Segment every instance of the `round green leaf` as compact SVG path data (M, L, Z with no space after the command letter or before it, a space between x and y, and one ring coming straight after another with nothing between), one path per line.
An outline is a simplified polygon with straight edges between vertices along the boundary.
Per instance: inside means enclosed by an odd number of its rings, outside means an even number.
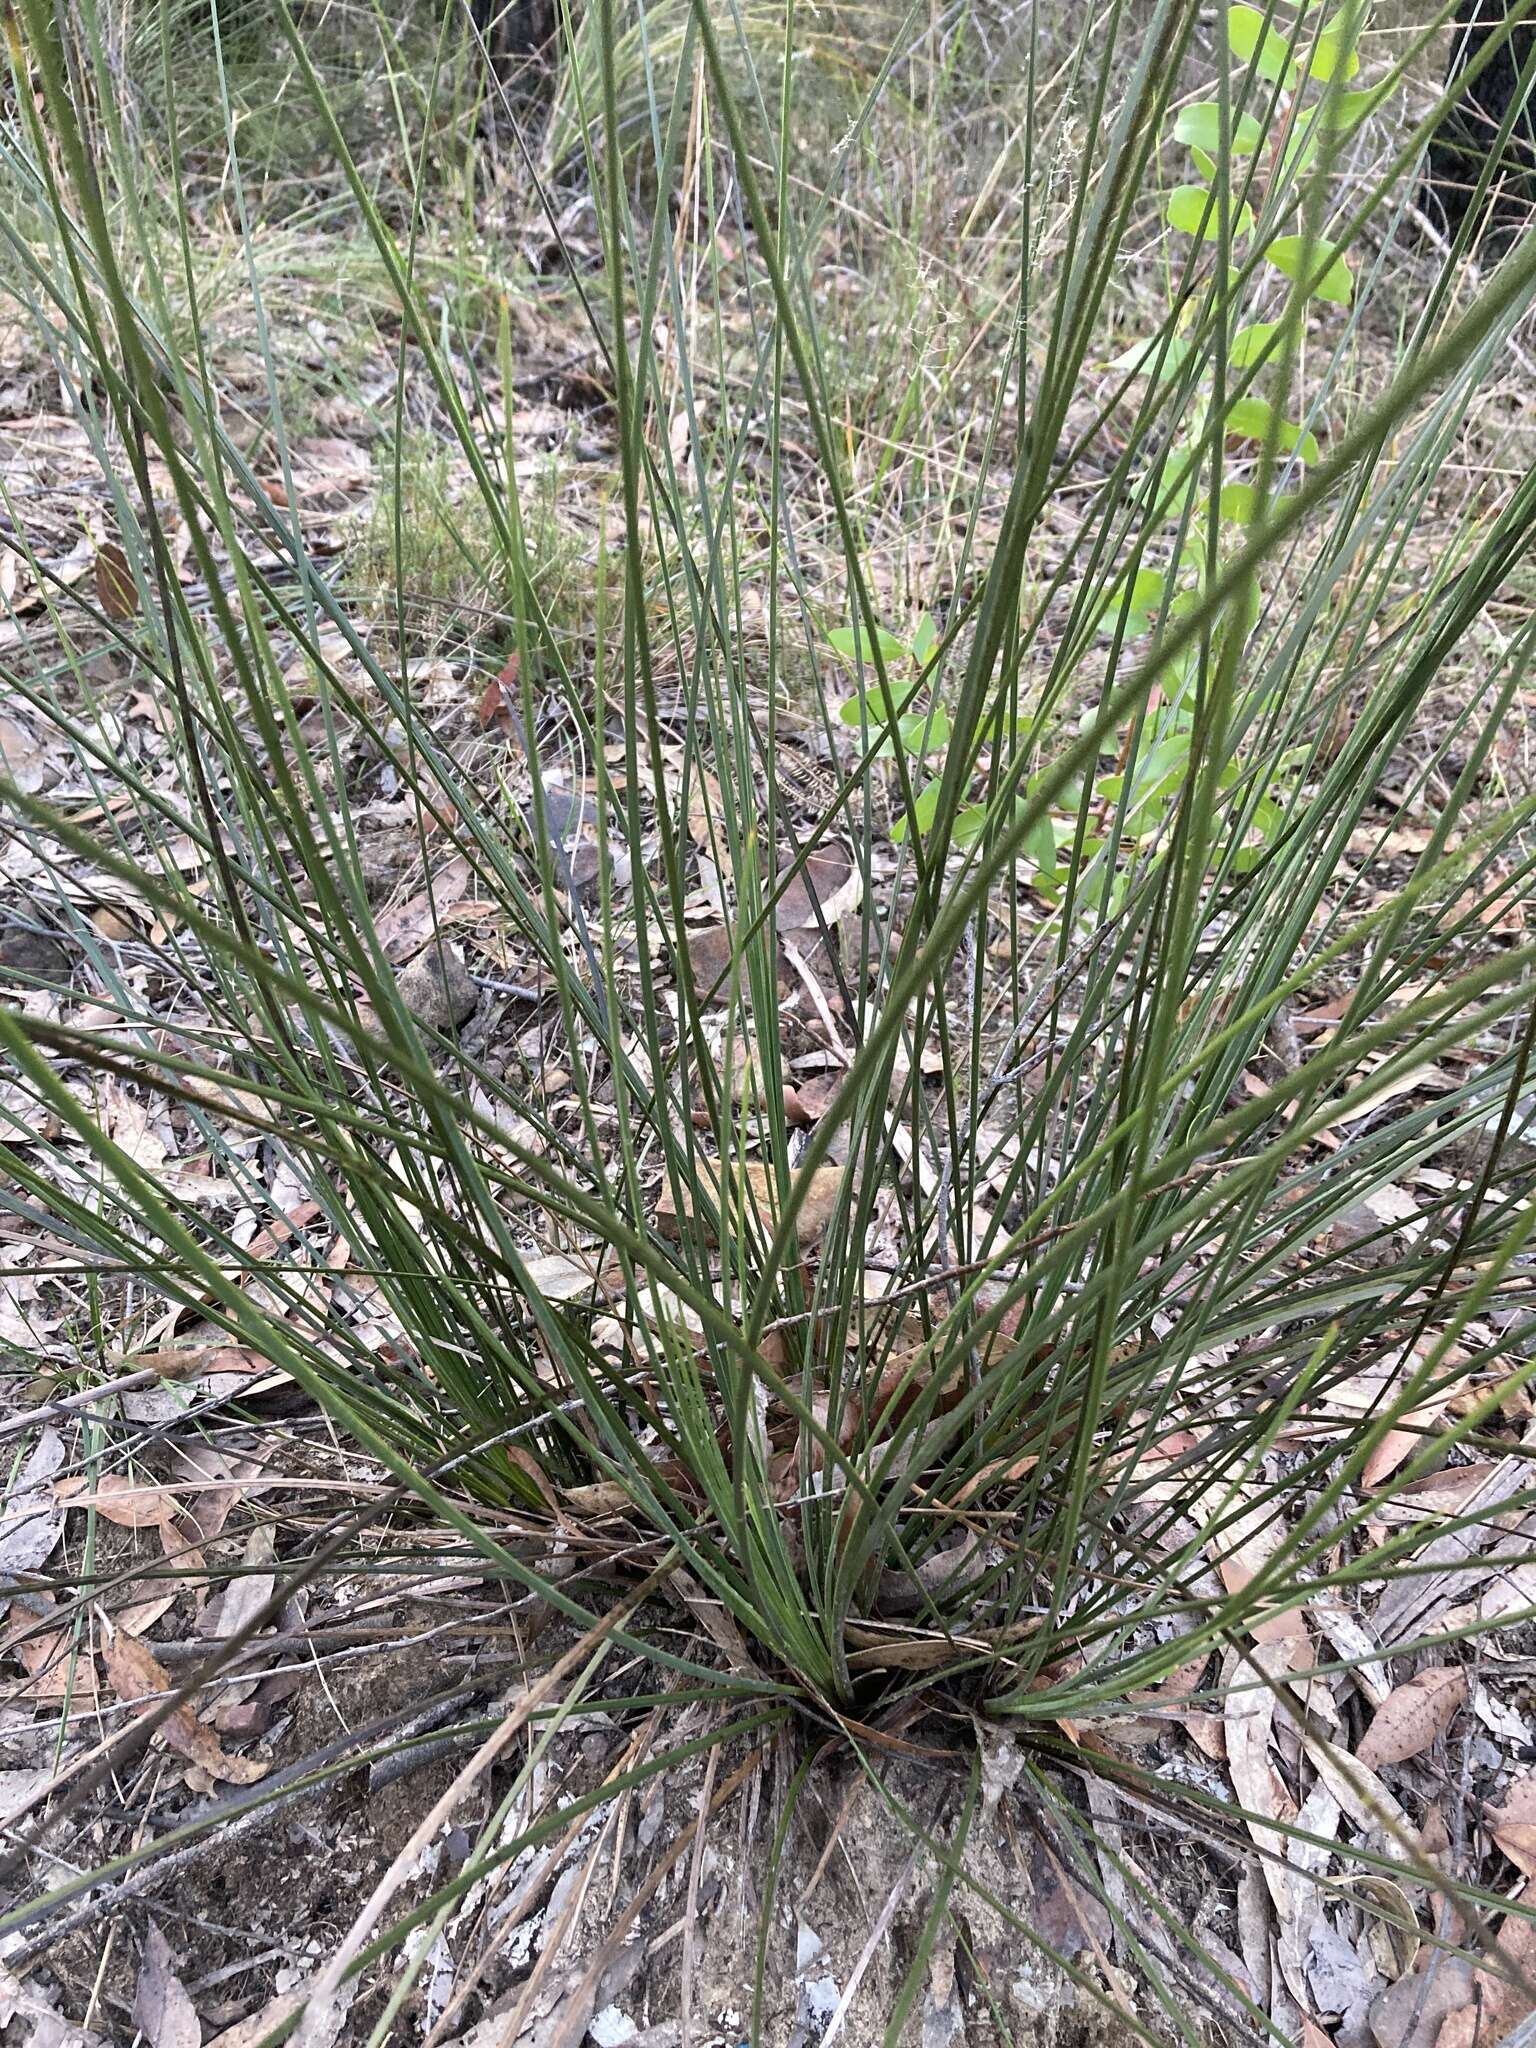
M1109 587L1104 594L1104 609L1098 617L1098 630L1108 638L1120 630L1121 614L1125 614L1124 632L1132 639L1144 634L1162 609L1165 585L1163 573L1150 569L1140 569L1130 578L1129 589L1123 578Z
M1272 241L1264 250L1265 259L1286 275L1309 286L1309 294L1337 304L1349 304L1353 293L1353 279L1345 261L1332 244L1320 238L1310 241L1298 236L1284 236Z
M1170 196L1167 207L1167 219L1174 228L1209 241L1219 240L1221 231L1220 209L1209 189L1203 185L1189 184L1177 187ZM1231 228L1234 235L1246 235L1253 228L1254 218L1251 207L1243 205L1239 210Z
M1172 380L1193 353L1193 344L1180 336L1170 336L1165 342L1160 338L1138 340L1110 361L1107 367L1118 372L1155 376L1160 383Z
M1220 157L1222 150L1221 109L1218 103L1202 102L1182 109L1176 119L1174 133L1177 141L1212 157ZM1263 132L1255 118L1245 112L1232 124L1229 145L1232 155L1247 155L1255 153L1262 146Z
M1339 133L1347 132L1382 104L1390 95L1390 91L1379 87L1329 95L1321 102L1318 110L1322 123L1330 132Z
M828 634L828 644L836 654L852 664L861 658L868 662L871 658L870 647L862 623L853 626L835 629ZM880 653L886 661L910 659L910 648L883 628L877 628L877 639Z
M1276 447L1285 452L1296 451L1304 462L1316 463L1320 458L1320 449L1314 435L1279 417L1268 401L1250 394L1235 401L1228 410L1225 424L1227 433L1261 441L1272 441Z
M898 721L898 731L903 746L909 753L935 753L942 749L949 737L950 725L946 714L941 705L930 711L919 711L902 716Z
M930 780L914 800L910 817L920 835L930 830L936 816L941 784L939 780ZM893 824L891 836L894 842L902 843L907 835L910 820L904 816Z
M1276 361L1281 353L1280 347L1274 343L1274 337L1281 331L1282 322L1254 322L1239 330L1232 338L1228 351L1228 363L1231 368L1248 368L1261 361Z
M1248 6L1236 6L1229 10L1227 21L1229 46L1239 59L1252 65L1259 75L1273 81L1289 80L1295 75L1296 63L1290 43L1259 10Z
M1324 81L1351 79L1359 73L1360 65L1357 49L1345 32L1325 29L1318 37L1308 57L1307 70L1312 78Z

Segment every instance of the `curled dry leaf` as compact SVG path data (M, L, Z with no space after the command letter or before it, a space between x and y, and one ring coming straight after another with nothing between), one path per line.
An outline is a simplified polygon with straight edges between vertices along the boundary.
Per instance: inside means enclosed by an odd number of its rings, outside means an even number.
M609 1517L625 1513L632 1505L629 1493L618 1481L604 1480L563 1489L562 1497L568 1510L580 1519Z
M272 1369L268 1361L248 1347L223 1344L181 1346L137 1353L124 1361L126 1367L139 1371L149 1371L163 1379L180 1381L209 1374L240 1374L258 1376Z
M476 721L481 731L487 731L494 727L510 735L517 733L518 703L517 695L520 658L518 651L514 650L499 673L482 691L476 706Z
M182 1702L160 1723L157 1732L172 1751L203 1770L209 1778L236 1784L252 1784L267 1774L270 1765L255 1758L227 1755L213 1731L197 1720L190 1703ZM166 1695L175 1690L173 1680L146 1644L119 1631L114 1635L102 1654L108 1677L120 1699L126 1702Z
M1437 1666L1428 1668L1403 1685L1395 1688L1379 1706L1357 1752L1358 1760L1369 1768L1406 1761L1422 1753L1447 1729L1468 1696L1466 1672L1458 1666Z

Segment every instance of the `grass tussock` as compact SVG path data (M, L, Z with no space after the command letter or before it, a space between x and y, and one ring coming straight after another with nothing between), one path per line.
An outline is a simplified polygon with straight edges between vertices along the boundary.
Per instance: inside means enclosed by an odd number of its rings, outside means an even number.
M0 1207L56 1244L101 1336L58 1376L75 1391L174 1349L284 1376L464 1569L548 1604L571 1634L465 1769L519 1761L460 1874L406 1910L397 1870L307 1985L302 2040L379 1954L404 1956L382 2032L466 1889L548 1834L526 1797L546 1749L621 1659L709 1761L703 1809L783 1733L801 1737L783 1829L827 1735L847 1744L937 1875L883 2034L898 2042L966 1894L1041 1944L966 1858L1012 1764L1136 1985L1138 2030L1190 2038L1181 1968L1258 2033L1301 2011L1297 1890L1277 1887L1274 1995L1177 1923L1150 1868L1094 1826L1095 1800L1172 1801L1137 1755L1145 1724L1224 1733L1231 1807L1185 1771L1177 1823L1348 1892L1359 1936L1402 1920L1497 1979L1498 1883L1436 1855L1423 1808L1378 1774L1421 1753L1372 1721L1430 1668L1451 1701L1463 1643L1536 1609L1483 1602L1489 1550L1529 1508L1517 1419L1529 1412L1532 797L1519 739L1534 628L1520 596L1536 515L1524 425L1499 399L1536 287L1536 245L1477 275L1415 242L1406 210L1427 128L1399 106L1416 54L1364 12L1232 15L1214 50L1192 0L1101 7L1069 38L1026 27L594 5L562 24L546 110L502 102L455 33L368 19L356 74L294 14L260 54L241 15L127 21L161 53L153 104L119 92L121 21L85 0L67 30L22 0L0 237L91 518L77 558L4 477L13 553L6 803L39 950L0 1017L14 1127ZM937 1833L880 1759L914 1742L947 1757L955 1796ZM272 226L299 164L330 245ZM641 1745L601 1794L638 1791L679 1756ZM1420 1512L1426 1486L1478 1462L1500 1481ZM1107 1964L1066 1951L1066 1976L1114 2005ZM93 1457L143 1451L102 1407ZM62 1912L90 1881L66 1876L19 1912ZM270 1622L276 1588L215 1656ZM765 1907L753 2001L769 1998Z

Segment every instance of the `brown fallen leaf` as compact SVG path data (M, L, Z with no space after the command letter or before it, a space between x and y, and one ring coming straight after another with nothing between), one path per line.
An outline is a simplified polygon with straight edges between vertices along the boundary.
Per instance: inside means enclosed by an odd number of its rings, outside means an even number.
M507 1462L526 1478L538 1499L552 1512L558 1512L556 1496L548 1476L532 1453L522 1446L514 1444L503 1447Z
M841 841L831 840L818 847L790 877L777 904L777 924L781 931L817 930L822 922L829 928L857 907L862 895L862 875L851 850ZM780 878L795 865L788 862Z
M1501 1805L1488 1810L1488 1821L1496 1843L1527 1877L1536 1877L1536 1771L1527 1771L1513 1784Z
M114 621L123 621L135 616L139 609L139 595L130 564L122 547L114 542L104 542L98 550L94 568L94 578L97 601L106 617Z
M200 2048L203 2032L191 1998L176 1972L168 1942L152 1921L146 1933L131 2017L150 2048Z
M275 1585L276 1538L273 1524L264 1521L252 1529L244 1544L239 1575L230 1579L208 1603L198 1621L198 1632L207 1639L223 1639L235 1634L253 1619L272 1595Z
M179 1381L214 1373L242 1373L256 1377L273 1370L269 1362L248 1347L224 1344L181 1346L137 1353L124 1360L125 1368L150 1372L166 1380Z
M382 912L375 920L375 932L381 947L391 964L400 964L420 952L443 922L448 921L464 900L471 881L470 863L463 855L454 856L436 871L428 888Z
M1459 1666L1434 1666L1418 1673L1413 1679L1391 1691L1376 1712L1357 1750L1358 1760L1369 1768L1406 1761L1422 1753L1447 1729L1468 1696L1465 1671Z
M205 2044L205 2048L258 2048L297 2014L304 2004L305 1994L303 1988L279 1994L264 2006L215 2036Z
M476 706L476 722L482 732L494 727L512 736L517 732L517 690L520 661L519 653L514 649L499 673L482 691Z
M834 1071L808 1077L795 1083L793 1092L795 1097L795 1114L807 1122L817 1122L828 1111L846 1076L842 1071Z
M0 1647L0 1651L15 1654L30 1682L16 1689L7 1688L7 1698L51 1703L70 1698L76 1711L95 1710L99 1699L94 1663L71 1627L49 1630L43 1618L56 1604L49 1595L30 1596L31 1613L18 1604L12 1607L12 1623Z
M728 978L736 936L720 923L706 926L687 927L685 933L690 981L695 1000L700 1003L712 1001L723 1003L742 989L740 977ZM682 965L680 948L677 953L678 965Z
M88 1490L89 1483L81 1474L61 1482L55 1488L55 1496L70 1510L90 1509L115 1526L133 1530L157 1527L172 1519L179 1512L178 1504L170 1494L157 1486L136 1482L121 1474L108 1474L103 1476L94 1490Z
M227 1755L213 1730L200 1723L188 1702L181 1702L159 1725L156 1732L168 1748L218 1781L250 1785L266 1775L271 1765L256 1758ZM112 1686L124 1703L174 1692L173 1680L146 1644L119 1631L103 1650L103 1663Z
M568 1508L580 1519L608 1517L626 1512L632 1505L630 1495L618 1481L604 1480L563 1489L563 1498Z
M1427 1949L1417 1968L1378 1995L1369 2008L1368 2023L1377 2048L1434 2048L1445 2021L1469 2006L1475 1992L1472 1968L1463 1959Z
M844 1170L836 1166L815 1167L797 1218L797 1237L802 1252L810 1249L824 1236L836 1204ZM778 1211L777 1182L771 1168L759 1162L747 1162L738 1168L738 1202L732 1205L739 1220L742 1202L749 1208L765 1238L773 1235ZM678 1236L682 1218L693 1219L711 1205L718 1209L724 1205L724 1194L717 1182L696 1205L691 1191L684 1190L681 1214L668 1185L660 1190L653 1214L658 1228L666 1235ZM791 1184L798 1187L801 1172L791 1169ZM715 1237L712 1224L706 1228L711 1242Z

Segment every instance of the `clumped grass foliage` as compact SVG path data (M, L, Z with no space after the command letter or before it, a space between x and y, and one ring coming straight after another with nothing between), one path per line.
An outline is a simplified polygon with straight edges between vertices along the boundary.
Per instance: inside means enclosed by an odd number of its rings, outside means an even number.
M509 439L516 324L471 358L415 282L419 221L382 218L298 28L277 8L295 78L398 297L400 380L432 391L477 501L455 509L499 610L456 727L427 710L404 627L361 631L344 583L225 431L213 367L164 345L170 302L195 291L194 222L140 186L93 0L62 43L45 0L21 0L6 167L46 228L1 226L12 270L108 477L136 604L55 594L56 653L17 665L13 688L87 763L90 807L9 790L17 832L61 878L82 862L137 889L170 934L156 976L125 980L98 947L110 1029L40 1005L0 1011L0 1043L91 1178L19 1149L0 1202L129 1267L157 1306L186 1302L289 1374L509 1581L544 1585L539 1544L504 1539L489 1507L588 1526L607 1573L548 1583L576 1622L660 1658L680 1696L719 1699L718 1738L794 1714L850 1733L930 1699L1051 1744L1193 1669L1198 1698L1274 1681L1249 1661L1256 1626L1413 1569L1420 1525L1371 1544L1361 1477L1390 1432L1472 1390L1392 1475L1399 1488L1484 1430L1512 1382L1492 1369L1488 1316L1517 1298L1536 1212L1493 1165L1419 1189L1386 1271L1366 1268L1340 1219L1518 1101L1526 1086L1533 945L1493 943L1489 928L1528 885L1530 801L1501 787L1494 741L1528 674L1533 624L1519 624L1423 745L1425 703L1532 540L1536 478L1461 494L1447 530L1442 479L1536 282L1536 243L1516 251L1452 317L1453 281L1393 242L1419 148L1361 6L1225 7L1216 61L1197 52L1195 0L1094 6L1048 93L1030 37L1012 55L1023 122L979 171L964 226L986 261L968 284L985 347L915 362L855 432L829 373L864 317L829 256L844 192L900 182L872 145L893 99L905 126L958 90L958 49L903 21L809 182L797 131L802 19L667 7L654 48L648 8L584 7L558 105L593 195L582 278L612 397L615 479L599 532L589 639L547 617ZM389 757L428 864L463 858L466 893L495 908L510 980L535 988L557 1086L415 1023L377 929L347 779L356 734ZM67 1075L83 1066L172 1098L238 1190L281 1161L347 1250L339 1279L253 1261L180 1179L148 1169L99 1129ZM172 714L171 763L144 775L114 747L91 654L107 639ZM717 1602L734 1655L659 1645L617 1593L664 1565ZM1383 787L1433 818L1388 894L1347 851L1379 832ZM803 965L816 985L825 1105L797 1116ZM1271 1050L1294 998L1346 995L1303 1058ZM370 543L393 563L401 621L418 544L403 494ZM1361 333L1400 326L1394 376L1363 400L1352 376ZM828 747L834 787L808 804L789 768L807 721ZM1397 1081L1442 1062L1434 1103L1370 1119ZM499 671L512 742L481 744L472 707ZM934 1854L960 1889L975 1786ZM572 870L573 789L596 820L594 873ZM1121 286L1128 253L1162 279L1159 308ZM890 552L892 529L932 516L944 539ZM1069 1838L1080 1818L1042 1765L1037 1785ZM705 871L727 946L699 948ZM513 1853L492 1822L469 1869ZM949 291L941 270L912 262L911 290ZM283 379L268 360L279 473ZM1171 1986L1159 2025L1190 2026Z

